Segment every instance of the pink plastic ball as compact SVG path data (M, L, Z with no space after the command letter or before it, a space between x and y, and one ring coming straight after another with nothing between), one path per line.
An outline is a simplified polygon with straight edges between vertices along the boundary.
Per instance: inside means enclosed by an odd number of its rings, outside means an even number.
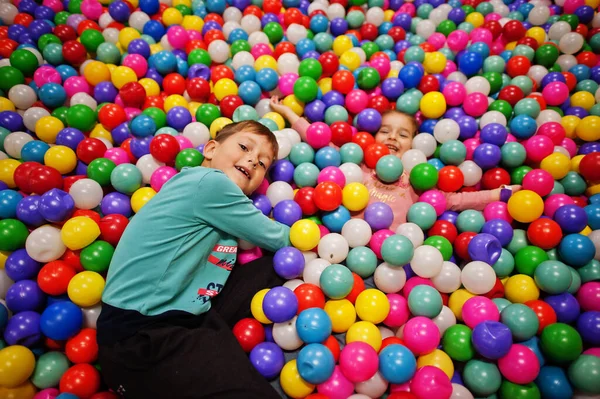
M424 202L428 203L433 206L435 210L438 217L446 210L447 202L446 198L442 192L438 190L428 190L422 194L419 198L419 202Z
M547 156L553 153L554 149L554 144L550 138L546 136L536 135L527 140L524 145L526 150L528 159L534 162L540 162Z
M548 84L543 88L542 93L543 96L548 105L556 106L561 105L568 99L569 95L569 88L565 83L556 81L558 82L552 82Z
M124 110L126 114L127 119L130 121L135 117L141 114L141 110L136 108L129 107L125 107Z
M481 144L480 140L477 138L473 137L466 140L465 140L463 144L465 145L466 149L466 160L472 160L475 149Z
M440 344L440 332L438 327L433 321L425 317L419 316L411 319L404 325L403 334L403 338L406 345L416 356L426 354L434 350Z
M495 201L485 206L483 214L486 221L497 219L501 219L511 223L513 219L510 215L508 211L507 204L503 202L499 201Z
M179 136L175 136L175 138L178 142L181 150L192 148L194 147L192 142L186 137L181 135L177 135Z
M167 32L167 39L170 44L173 48L180 49L184 48L186 44L187 44L189 40L189 36L186 30L182 27L174 25L176 26L171 26Z
M190 42L192 40L200 40L202 39L202 35L201 32L194 30L191 30L187 31L189 38Z
M488 105L488 100L487 96L482 93L478 92L474 92L467 95L464 102L464 109L467 114L474 117L478 117L482 115L487 111Z
M386 295L390 304L390 310L387 317L383 322L386 325L391 328L396 328L400 327L405 324L408 319L410 315L407 300L401 295L395 293L391 293Z
M43 5L50 8L56 13L57 13L64 10L64 6L60 0L43 0L42 5Z
M357 341L348 344L341 350L339 361L340 368L345 377L349 380L356 383L365 381L371 378L378 371L379 361L377 353L372 346L364 342Z
M494 13L487 14L484 19L486 22L489 21L499 21L502 17L502 15L498 13L492 12Z
M586 350L582 353L585 355L590 355L600 357L600 348L591 348Z
M129 54L123 59L122 65L131 68L135 73L138 78L141 78L145 76L148 69L148 64L146 59L142 56L138 54ZM173 28L168 31L170 32Z
M449 48L453 51L459 51L465 48L469 41L469 35L465 32L461 30L455 30L448 35L446 42Z
M533 381L537 376L540 370L539 360L534 352L526 346L519 344L513 344L509 350L508 354L498 360L498 366L503 376L508 380L517 384L527 384Z
M570 156L573 157L577 155L577 146L575 142L572 139L568 138L564 138L559 145L568 150Z
M159 192L163 185L174 176L177 174L177 170L171 167L167 166L161 166L154 171L151 176L150 183L152 188L157 192Z
M564 128L560 123L554 122L547 122L540 125L536 134L549 137L552 141L554 145L560 145L563 140L566 136L566 132Z
M508 133L506 141L506 143L513 142L518 142L518 141L515 136L510 133Z
M293 94L293 87L295 82L299 77L297 74L293 73L286 73L279 78L278 87L281 92L284 96L287 96Z
M354 391L354 384L345 377L342 372L340 366L335 366L333 373L329 379L323 383L319 384L317 387L318 392L327 396L331 399L347 399Z
M457 71L458 70L457 66L453 61L447 60L446 63L446 65L443 71L442 70L442 75L443 77L447 77L452 73Z
M33 398L34 399L53 399L60 394L59 390L55 388L48 388L42 390L36 394Z
M524 189L533 191L543 197L547 195L551 192L554 187L554 180L551 174L545 170L539 169L535 169L528 172L523 179L522 185Z
M272 55L273 53L269 46L267 44L263 43L257 43L252 47L250 52L255 59L263 55Z
M490 46L492 45L493 37L492 33L487 29L483 28L475 28L470 34L471 42L482 42Z
M84 16L89 19L96 21L99 19L103 12L102 5L96 0L84 0L81 4L80 8Z
M320 183L327 181L333 182L343 188L346 184L346 180L345 176L341 170L337 167L333 166L329 166L320 171L318 177L317 182Z
M269 183L267 179L264 179L259 186L255 191L254 194L261 195L266 195L267 190L269 186Z
M585 5L585 1L583 0L566 0L563 7L564 12L568 14L572 14L580 7Z
M501 38L500 38L495 41L494 41L490 47L490 51L491 55L497 55L503 52L504 50L504 43L503 43Z
M254 248L247 250L243 250L238 253L237 260L239 264L245 264L255 260L258 259L263 256L262 250L258 247L254 247Z
M449 82L444 88L442 92L446 101L448 105L453 106L457 106L463 103L466 96L466 89L462 83L456 82Z
M385 57L376 57L370 61L371 67L372 67L378 71L380 76L383 78L387 76L389 74L391 67L390 61Z
M311 124L308 128L306 132L307 143L313 147L313 148L318 149L327 146L331 142L332 134L331 130L328 125L322 122L316 122Z
M129 162L129 158L127 153L124 149L117 147L112 147L114 148L107 149L103 157L111 160L117 165L123 164Z
M62 79L60 73L52 67L48 66L42 66L35 71L33 78L34 81L37 86L40 87L47 83L53 83L62 84Z
M373 250L377 257L381 259L381 248L385 239L395 234L394 232L388 229L383 229L373 233L369 243L369 247Z
M446 37L441 33L437 32L431 35L427 40L427 42L434 46L435 49L437 50L441 49L444 45L446 41Z
M585 311L600 311L600 282L587 282L581 286L577 294L577 298L581 307Z
M466 301L462 309L462 316L465 323L468 327L473 328L480 323L486 321L499 321L500 317L500 314L497 307L492 300L486 297L480 296L470 298Z
M555 194L548 197L544 202L544 215L552 218L557 209L565 205L570 205L574 204L574 200L566 194Z
M351 91L346 95L345 104L347 109L354 114L358 113L366 108L368 104L369 98L366 92L360 89L356 89Z
M433 287L434 287L433 283L429 279L417 276L412 276L414 277L409 278L405 284L402 291L402 295L406 298L409 296L412 289L418 285L427 285Z
M441 369L431 366L425 366L419 369L418 369L410 383L411 392L420 399L427 399L431 398L442 399L447 399L451 397L453 389L449 378Z
M74 95L78 93L82 93L91 94L91 87L83 76L71 76L65 80L64 84L64 88L68 97L72 97Z
M319 227L320 232L320 236L322 239L325 235L330 234L330 233L329 229L325 226L321 224L317 226Z

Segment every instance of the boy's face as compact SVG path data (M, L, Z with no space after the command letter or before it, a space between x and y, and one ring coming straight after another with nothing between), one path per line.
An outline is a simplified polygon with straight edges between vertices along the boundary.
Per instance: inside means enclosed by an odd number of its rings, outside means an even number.
M256 190L263 180L268 169L273 161L274 155L273 149L267 137L248 132L242 131L231 136L220 143L213 140L209 141L206 145L203 152L205 157L208 161L211 168L218 169L224 172L235 184L239 186L246 195L250 195Z
M404 153L411 148L415 127L410 119L405 115L393 113L389 113L382 117L382 124L375 136L376 142L386 145L389 149L391 154L399 158L401 158Z

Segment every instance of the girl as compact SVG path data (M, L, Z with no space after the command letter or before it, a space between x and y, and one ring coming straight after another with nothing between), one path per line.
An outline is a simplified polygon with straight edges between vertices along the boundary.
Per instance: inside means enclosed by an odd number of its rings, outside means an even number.
M401 224L406 222L406 215L411 205L418 202L419 196L410 184L408 174L404 173L398 181L393 183L384 183L378 179L375 170L368 168L365 164L361 165L363 173L363 183L369 191L370 197L369 203L382 202L390 206L394 214L394 219L390 228L393 232ZM387 146L391 154L401 158L404 153L412 148L412 141L418 130L417 120L410 115L394 110L390 110L382 113L382 123L380 129L375 135L375 141ZM468 209L483 210L489 203L501 200L506 202L513 192L520 190L521 186L516 185L486 191L457 193L444 193L447 203L447 210L460 211ZM270 103L271 108L289 121L293 129L299 133L303 141L306 141L306 132L311 123L295 114L289 107L282 104L277 96L273 96ZM364 217L364 211L354 213L353 216Z

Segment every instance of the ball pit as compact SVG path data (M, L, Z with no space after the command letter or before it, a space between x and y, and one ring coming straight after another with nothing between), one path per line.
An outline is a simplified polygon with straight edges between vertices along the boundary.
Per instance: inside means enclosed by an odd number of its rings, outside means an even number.
M227 123L256 120L274 132L280 148L268 179L250 199L261 212L290 227L291 244L275 253L273 268L287 285L258 291L251 303L252 318L240 320L232 331L254 367L289 397L296 398L551 398L600 396L600 124L600 13L598 0L515 1L404 0L114 0L13 0L0 3L0 332L0 397L117 399L104 385L97 367L96 321L109 262L128 222L179 170L202 165L204 145ZM407 221L391 231L395 211L363 184L362 163L384 184L409 184L420 193L406 214ZM413 114L420 128L401 158L374 138L388 109ZM447 193L491 190L510 184L523 186L506 202L492 201L481 210L450 211ZM268 102L272 95L309 123L305 141ZM240 260L256 258L257 248L241 246Z

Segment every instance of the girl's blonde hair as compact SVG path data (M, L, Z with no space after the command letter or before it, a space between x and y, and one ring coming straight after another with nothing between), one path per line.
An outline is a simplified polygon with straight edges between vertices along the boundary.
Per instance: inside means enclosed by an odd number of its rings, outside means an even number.
M406 117L412 123L413 127L412 131L413 133L413 137L417 134L419 126L419 125L416 119L413 115L401 111L390 109L392 110L387 110L382 113L382 118L386 116L387 115L398 115Z

